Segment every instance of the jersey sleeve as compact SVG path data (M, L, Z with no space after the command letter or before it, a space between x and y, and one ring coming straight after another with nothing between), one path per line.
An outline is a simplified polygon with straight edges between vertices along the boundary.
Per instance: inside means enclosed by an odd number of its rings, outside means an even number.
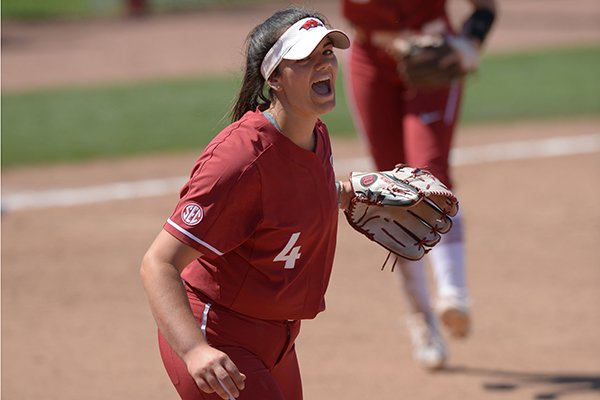
M191 178L181 190L180 199L172 214L164 225L164 229L182 242L194 248L209 257L218 257L236 248L252 235L262 217L260 173L254 164L240 165L240 160L227 161L219 158L218 155L210 154L199 160L192 174Z

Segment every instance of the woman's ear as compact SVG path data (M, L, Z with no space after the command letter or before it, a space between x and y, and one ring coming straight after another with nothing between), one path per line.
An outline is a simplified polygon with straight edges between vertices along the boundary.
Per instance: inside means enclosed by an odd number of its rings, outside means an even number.
M281 87L279 78L276 76L272 76L268 79L267 83L269 87L275 91L279 91Z

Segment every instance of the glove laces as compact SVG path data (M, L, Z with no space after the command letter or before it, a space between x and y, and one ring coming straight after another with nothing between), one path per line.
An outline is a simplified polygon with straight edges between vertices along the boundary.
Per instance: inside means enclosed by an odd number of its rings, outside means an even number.
M390 251L387 256L381 268L381 271L383 271L393 253ZM394 254L394 261L391 268L391 272L393 272L395 268L395 266L398 260L398 256Z

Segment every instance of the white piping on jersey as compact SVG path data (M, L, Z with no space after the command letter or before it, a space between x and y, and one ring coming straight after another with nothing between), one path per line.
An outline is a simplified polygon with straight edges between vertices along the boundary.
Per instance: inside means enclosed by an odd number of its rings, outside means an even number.
M218 250L214 247L197 237L187 231L178 225L169 218L167 221L168 223L180 232L191 239L212 251L216 254L220 256L222 256L224 253Z
M231 393L229 391L224 385L221 381L220 378L218 381L223 390L225 391L229 398L228 400L235 400L235 399Z
M207 323L208 313L211 307L211 303L206 303L203 311L201 323L201 327L200 327L203 335L206 339L206 331Z
M224 391L225 391L229 398L229 400L235 400L235 398L233 396L227 389L219 379L218 381L219 383Z
M206 303L203 310L201 324L200 328L203 335L206 340L206 329L207 325L208 313L211 307L211 303ZM230 392L223 384L219 379L218 381L219 383L224 391L225 391L229 398L229 400L235 400L234 396L230 393Z
M454 120L456 108L457 106L460 89L459 80L454 80L451 84L449 91L446 108L444 115L444 121L447 125L451 124Z

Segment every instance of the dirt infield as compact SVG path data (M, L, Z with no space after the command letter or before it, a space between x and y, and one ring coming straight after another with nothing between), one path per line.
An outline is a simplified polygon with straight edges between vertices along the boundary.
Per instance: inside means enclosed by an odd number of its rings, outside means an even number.
M397 281L389 271L378 271L386 253L348 228L342 218L332 283L327 294L328 311L305 323L297 344L307 400L416 399L420 400L507 399L600 399L600 272L596 249L600 241L599 183L600 153L579 150L567 155L467 163L454 167L457 190L465 213L468 245L469 281L474 299L474 335L464 343L450 340L450 368L430 375L413 364L407 333L403 325L403 307ZM5 212L2 217L2 399L13 400L177 399L158 357L154 325L137 275L141 256L178 199L175 194L68 207L54 207ZM168 16L138 21L121 21L28 26L13 24L3 25L3 91L68 84L112 82L193 73L221 68L237 69L240 43L248 28L268 13L262 8L223 13ZM561 46L599 41L599 3L585 0L570 8L561 0L537 1L505 0L501 21L490 43L490 51L548 46L560 40ZM187 175L196 153L2 171L2 195L29 190L42 190ZM600 133L600 117L572 120L461 127L456 144L459 149L533 140L541 144L548 139ZM366 155L358 140L335 140L336 160L345 160ZM211 46L199 41L198 26L214 28L225 45ZM188 57L191 48L216 55L202 58ZM332 2L320 8L339 21Z

